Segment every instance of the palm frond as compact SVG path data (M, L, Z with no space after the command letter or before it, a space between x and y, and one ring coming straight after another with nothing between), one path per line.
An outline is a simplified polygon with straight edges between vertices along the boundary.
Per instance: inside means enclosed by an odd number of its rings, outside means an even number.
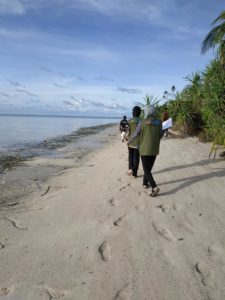
M201 53L204 54L211 48L213 48L222 41L225 35L225 24L222 25L224 26L219 25L213 28L206 36L202 43Z
M212 22L212 26L213 25L219 21L223 21L224 20L225 22L225 11L222 11L220 15Z
M218 17L212 22L212 25L214 25L219 22L220 24L211 29L211 30L206 36L202 43L201 49L201 53L204 54L211 48L219 47L218 48L216 54L220 59L221 61L221 63L224 59L225 54L224 53L224 48L222 44L224 43L225 37L225 11L222 11Z

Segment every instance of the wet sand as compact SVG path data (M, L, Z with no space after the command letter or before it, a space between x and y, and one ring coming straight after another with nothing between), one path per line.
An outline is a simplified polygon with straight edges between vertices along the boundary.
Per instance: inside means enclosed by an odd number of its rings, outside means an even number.
M67 157L37 158L28 164L35 168L51 165L63 167L55 172L55 177L50 176L42 182L38 179L40 186L29 194L17 200L11 199L11 206L2 205L0 213L0 299L41 299L106 300L111 299L154 300L225 299L224 271L225 267L225 203L224 199L225 185L225 161L220 158L208 160L210 145L198 142L196 138L162 138L160 154L157 158L153 173L160 190L159 196L153 199L149 195L150 191L142 188L142 177L143 173L141 165L137 179L127 176L127 148L125 143L121 143L117 127L112 127L100 133L100 140L105 141L102 146L87 154L77 161L77 155L67 147Z
M114 124L104 124L104 125L82 128L67 135L51 138L40 143L32 144L25 147L6 152L0 153L0 207L6 206L10 206L14 203L20 201L20 198L40 188L47 181L49 177L58 175L65 169L80 165L83 157L89 153L101 147L106 142L108 137L110 137L110 129L116 125ZM106 131L102 133L105 129Z

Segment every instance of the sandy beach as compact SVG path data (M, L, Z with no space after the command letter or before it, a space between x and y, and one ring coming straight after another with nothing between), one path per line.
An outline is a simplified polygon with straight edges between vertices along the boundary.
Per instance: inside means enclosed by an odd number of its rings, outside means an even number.
M208 159L211 144L203 144L195 138L162 138L160 150L152 173L160 189L160 194L155 199L149 196L150 191L142 187L143 170L140 164L137 178L127 176L127 145L121 142L117 125L106 129L97 135L103 141L102 146L78 159L74 150L68 148L66 157L39 157L25 163L31 169L37 168L44 169L53 168L54 172L45 178L30 175L30 182L18 193L18 188L10 190L10 185L4 188L10 180L19 180L23 167L17 168L1 179L0 188L8 191L8 200L0 208L0 299L9 300L49 300L53 299L72 300L111 300L116 299L135 300L225 300L225 160L220 158Z

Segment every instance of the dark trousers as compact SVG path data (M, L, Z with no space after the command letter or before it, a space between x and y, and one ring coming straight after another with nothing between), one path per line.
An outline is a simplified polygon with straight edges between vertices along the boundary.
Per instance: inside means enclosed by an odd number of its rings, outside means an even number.
M142 163L144 172L143 183L143 185L148 185L149 182L153 190L156 186L157 186L152 175L151 171L153 167L156 157L157 156L141 156Z
M165 137L168 137L169 133L168 129L166 129L163 131L163 135L165 135Z
M128 147L128 152L129 170L131 169L133 172L133 176L137 176L137 171L138 171L140 155L139 154L139 150L136 148Z

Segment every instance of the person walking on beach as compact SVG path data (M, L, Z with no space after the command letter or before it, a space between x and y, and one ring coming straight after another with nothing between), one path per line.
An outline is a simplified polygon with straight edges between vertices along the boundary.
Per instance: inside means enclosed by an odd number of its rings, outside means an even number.
M127 131L129 127L128 122L125 115L124 117L123 115L123 119L120 121L120 125L119 129L121 133L121 139L123 143L125 140L125 136L126 138Z
M139 141L139 137L137 136L128 146L128 169L129 167L128 175L132 176L137 177L137 172L138 170L140 157L138 147ZM137 126L137 125L140 121L141 108L138 106L134 106L132 112L133 118L129 119L128 122L129 128L129 132L127 138L129 139L133 134L134 133Z
M167 107L165 107L163 112L162 121L163 122L168 120L169 119L169 115ZM169 133L168 128L164 130L165 137L168 137Z
M146 189L150 185L152 189L150 196L156 197L160 190L155 181L153 177L151 172L157 156L159 153L160 142L162 135L162 121L156 118L155 114L155 110L154 106L150 106L148 114L146 119L138 123L135 131L126 144L130 145L135 138L139 135L139 150L141 157L144 172L143 181L143 185Z

